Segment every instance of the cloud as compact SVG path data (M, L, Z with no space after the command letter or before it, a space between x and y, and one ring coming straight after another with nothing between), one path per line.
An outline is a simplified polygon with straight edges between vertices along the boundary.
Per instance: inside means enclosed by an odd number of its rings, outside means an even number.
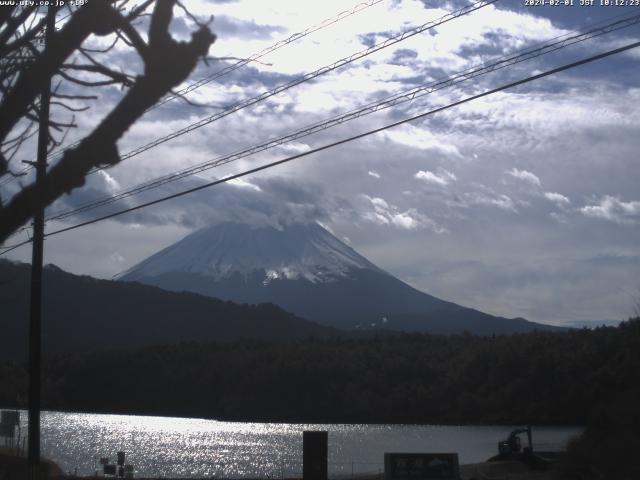
M394 214L392 218L392 222L395 226L406 229L428 229L438 234L448 233L447 229L439 225L432 219L420 213L415 208L411 208L403 212Z
M368 175L377 179L380 179L381 177L379 173L370 170L369 172L368 170Z
M545 192L544 197L550 201L555 203L560 206L562 206L567 205L571 203L569 198L559 193L551 192Z
M257 185L241 178L236 178L238 179L234 179L227 181L227 184L235 186L241 188L248 188L253 190L257 192L262 192L263 190Z
M125 262L125 258L117 252L113 252L109 257L109 261L113 263L120 264L121 264Z
M361 197L369 203L369 208L365 207L361 214L362 219L378 225L383 225L394 226L401 229L410 230L428 229L439 234L448 233L447 229L437 224L434 220L419 212L414 208L409 208L402 212L397 206L391 205L385 200L379 197L371 197L365 194Z
M539 187L541 186L541 182L538 176L528 171L524 170L519 170L515 167L505 173L513 177L521 180L535 186Z
M177 225L183 228L194 229L217 223L229 221L278 227L290 223L330 222L333 217L339 215L346 215L352 210L348 202L339 196L327 191L321 183L283 177L254 177L250 179L235 179L223 184L166 202L154 208L146 208L121 217L117 217L117 221L128 225L137 224L145 226ZM171 194L202 185L208 180L197 178L189 178L179 183L171 183L163 186L163 194ZM99 213L106 214L127 206L157 198L157 192L152 191L143 193L139 198L127 199L133 203L111 205ZM94 216L96 212L88 212L89 217ZM81 215L76 220L85 218Z
M562 213L552 212L549 214L551 218L552 218L559 223L565 224L566 222L567 224L567 216L564 214Z
M404 146L424 150L435 150L447 156L460 157L461 155L457 147L451 143L447 142L440 136L435 135L426 129L421 128L410 125L406 125L401 128L382 132L381 136L386 139Z
M495 196L490 196L486 194L475 192L469 193L466 196L470 203L478 205L484 205L495 206L501 209L516 212L515 202L508 195L502 194L498 194Z
M423 170L417 172L414 176L415 179L421 180L427 183L439 185L444 186L448 185L452 179L454 182L457 178L454 174L446 170L442 170L440 176L430 171L421 171Z
M106 190L112 193L120 189L120 185L114 177L104 170L98 170L97 172L98 174L104 182L104 186L106 187Z
M220 15L215 17L214 31L222 41L227 37L237 37L246 40L271 38L275 33L282 33L287 30L283 27L271 25L264 25L258 24L254 21L250 21L242 20L224 15Z
M623 202L620 198L608 195L606 195L595 205L584 206L580 210L582 214L588 217L597 218L619 223L635 223L640 221L640 201L635 201Z
M370 197L367 196L367 197L375 207L380 209L387 210L389 209L389 206L385 200L381 198L373 197L374 198Z

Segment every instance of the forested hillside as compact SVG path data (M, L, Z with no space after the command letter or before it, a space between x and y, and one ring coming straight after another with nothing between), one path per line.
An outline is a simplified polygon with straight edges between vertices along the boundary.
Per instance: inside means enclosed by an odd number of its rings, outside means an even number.
M223 344L185 344L127 352L49 357L45 362L44 406L48 409L154 414L265 421L445 423L584 424L591 414L620 398L639 399L638 373L640 369L640 320L636 319L611 327L560 332L536 332L503 337L443 336L408 334L361 339L308 340L286 343L247 341ZM18 394L25 400L26 373L23 366L10 361L0 365L0 404L11 405Z
M188 341L233 341L242 338L254 338L268 341L302 339L312 335L318 337L337 335L338 331L302 319L274 305L241 305L187 292L168 292L151 286L98 279L71 274L49 264L43 271L43 349L45 353L63 353L113 350L119 348L130 349ZM25 358L28 343L29 284L30 267L26 264L8 262L0 259L0 302L1 308L0 359Z

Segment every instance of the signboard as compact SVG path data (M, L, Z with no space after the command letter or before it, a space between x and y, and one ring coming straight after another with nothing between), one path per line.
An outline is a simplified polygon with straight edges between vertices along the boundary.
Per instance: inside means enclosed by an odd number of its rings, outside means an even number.
M328 431L303 431L303 480L327 480L328 443Z
M454 453L385 453L385 480L429 480L433 479L448 480L457 480L459 477L459 471L458 454Z
M116 475L116 465L110 464L108 464L103 466L104 475Z
M11 439L14 437L15 433L15 426L7 424L0 424L0 437L10 438Z
M125 464L127 465L124 465L124 477L127 478L134 478L134 470L133 465L129 464Z
M0 425L18 426L20 422L19 411L4 410L0 412Z

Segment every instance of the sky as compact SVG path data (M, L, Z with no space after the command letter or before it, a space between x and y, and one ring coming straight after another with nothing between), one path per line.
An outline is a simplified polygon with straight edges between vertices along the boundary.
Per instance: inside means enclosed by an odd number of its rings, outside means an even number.
M71 272L108 279L199 228L228 219L275 226L297 221L317 221L374 263L413 286L434 296L497 315L560 325L592 325L618 322L636 314L640 300L640 170L636 166L640 145L640 48L463 104L459 106L217 187L47 239L44 260ZM566 6L526 6L522 1L502 0L417 35L277 95L89 177L86 186L59 200L48 212L60 212L167 173L226 155L409 89L447 79L457 73L578 31L640 13L639 7ZM188 98L205 105L197 108L177 99L147 113L118 144L121 154L249 98L470 4L462 1L383 0L263 57L192 92ZM639 40L640 26L635 25L459 84L193 176L99 210L47 225L49 231L248 169L389 124L538 73ZM190 12L203 18L215 15L212 27L218 38L210 51L210 59L198 67L185 85L217 71L356 5L348 0L302 1L277 0L186 0ZM69 137L69 143L90 131L123 94L118 88L104 88ZM128 69L142 68L133 51L121 45L108 55L109 64ZM177 8L171 33L186 40L195 27ZM29 261L28 246L6 256L15 260ZM16 191L16 181L2 189L4 199ZM92 46L108 44L109 38L92 38Z

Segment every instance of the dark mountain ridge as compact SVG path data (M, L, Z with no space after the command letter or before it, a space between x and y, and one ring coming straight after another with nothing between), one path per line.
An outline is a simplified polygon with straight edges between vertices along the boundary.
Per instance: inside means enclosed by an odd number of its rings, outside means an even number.
M188 341L208 341L223 342L247 338L266 340L290 340L307 338L311 336L319 338L337 335L338 331L297 317L272 304L241 305L188 292L177 293L142 284L96 279L88 276L77 276L48 264L43 271L43 350L49 353L124 349L163 344L172 344ZM0 260L0 304L2 308L2 334L0 338L0 357L25 357L27 347L30 265Z

